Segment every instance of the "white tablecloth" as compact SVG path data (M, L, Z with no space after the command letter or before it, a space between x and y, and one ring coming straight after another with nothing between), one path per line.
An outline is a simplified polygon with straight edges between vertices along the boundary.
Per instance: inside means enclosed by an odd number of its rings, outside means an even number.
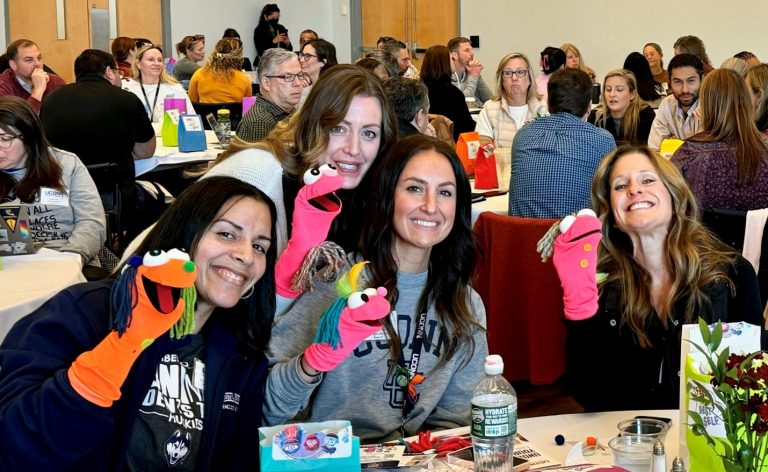
M78 254L60 252L42 248L35 254L18 256L2 257L2 268L0 272L0 342L16 321L33 311L62 289L76 283L85 281L82 272L81 258Z
M587 462L601 464L613 464L613 457L607 442L618 434L617 424L626 419L631 419L638 415L670 418L673 421L664 441L667 464L666 470L670 470L672 461L679 451L679 410L654 410L652 411L625 411L559 415L522 419L518 421L518 429L519 433L552 458L564 463L566 455L576 442L583 441L589 436L595 437L606 449L605 454L586 456ZM555 443L554 439L557 434L563 435L567 443L560 447Z
M178 147L163 146L160 131L161 124L157 123L153 123L156 133L158 144L153 157L134 161L135 169L135 176L138 177L160 166L167 165L190 164L215 160L218 154L223 152L213 130L205 130L206 136L207 148L205 151L189 152L179 152Z
M664 441L667 470L671 468L672 461L679 452L679 410L649 410L647 411L623 411L546 416L522 419L518 420L518 433L532 443L538 450L564 465L571 465L566 463L566 454L575 447L578 442L583 441L589 436L597 438L600 444L605 446L605 450L598 454L586 456L584 463L608 465L613 464L614 459L608 444L609 440L618 435L617 424L626 419L631 419L637 416L652 416L672 419L671 426ZM447 464L440 460L434 460L432 470L458 472L465 470L454 464ZM469 427L433 432L432 437L448 435L453 436L469 433ZM566 441L564 445L558 446L554 439L557 434L563 435ZM411 440L418 439L417 437L405 438ZM421 470L416 467L411 470Z

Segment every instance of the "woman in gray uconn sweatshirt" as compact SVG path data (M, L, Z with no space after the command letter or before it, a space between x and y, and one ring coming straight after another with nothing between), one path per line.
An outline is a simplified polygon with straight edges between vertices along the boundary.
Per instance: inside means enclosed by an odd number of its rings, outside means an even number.
M363 274L367 287L385 286L393 311L382 320L383 329L363 340L349 356L327 372L316 371L304 357L304 351L312 344L319 317L338 295L332 283L325 284L299 297L286 313L276 318L269 353L272 369L268 379L264 413L268 424L281 424L295 419L303 421L350 420L355 434L365 442L379 442L414 434L421 430L451 428L470 424L470 394L484 375L483 364L488 351L485 329L485 310L479 295L468 285L475 268L476 246L470 223L470 186L456 153L443 142L421 135L401 139L383 159L378 173L373 180L375 188L368 206L361 250L349 256L349 262L370 261Z

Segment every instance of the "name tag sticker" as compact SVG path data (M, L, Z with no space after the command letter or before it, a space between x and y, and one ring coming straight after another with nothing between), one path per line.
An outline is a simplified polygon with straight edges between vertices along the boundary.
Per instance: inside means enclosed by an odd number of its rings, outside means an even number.
M68 197L66 193L52 188L46 187L40 187L40 204L56 206L69 206Z

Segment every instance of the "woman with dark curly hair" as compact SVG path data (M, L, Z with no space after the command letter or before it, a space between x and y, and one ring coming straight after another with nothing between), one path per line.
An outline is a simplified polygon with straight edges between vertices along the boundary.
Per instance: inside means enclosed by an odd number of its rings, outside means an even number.
M311 406L310 422L333 418L349 418L356 434L366 442L380 442L414 434L421 430L452 428L469 424L472 390L484 375L482 365L488 352L485 329L485 309L478 295L469 285L476 263L476 241L471 229L471 205L469 181L453 148L442 141L418 134L400 139L385 157L373 180L373 189L365 221L365 233L360 249L349 254L349 262L370 261L361 277L367 287L384 287L393 311L381 320L382 330L343 349L356 355L335 357L333 362L313 358L312 349L318 317L337 295L334 283L328 283L301 296L288 313L277 317L271 347L273 365L268 382L265 415L271 423L285 423L307 406Z

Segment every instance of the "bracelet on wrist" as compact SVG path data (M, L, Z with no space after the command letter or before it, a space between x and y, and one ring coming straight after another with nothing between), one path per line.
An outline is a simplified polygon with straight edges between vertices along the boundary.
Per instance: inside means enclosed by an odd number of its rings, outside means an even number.
M304 358L304 354L301 354L297 360L298 367L302 373L306 376L311 378L313 382L322 375L322 372L318 372L317 374L312 374L306 371L304 367L302 362Z

